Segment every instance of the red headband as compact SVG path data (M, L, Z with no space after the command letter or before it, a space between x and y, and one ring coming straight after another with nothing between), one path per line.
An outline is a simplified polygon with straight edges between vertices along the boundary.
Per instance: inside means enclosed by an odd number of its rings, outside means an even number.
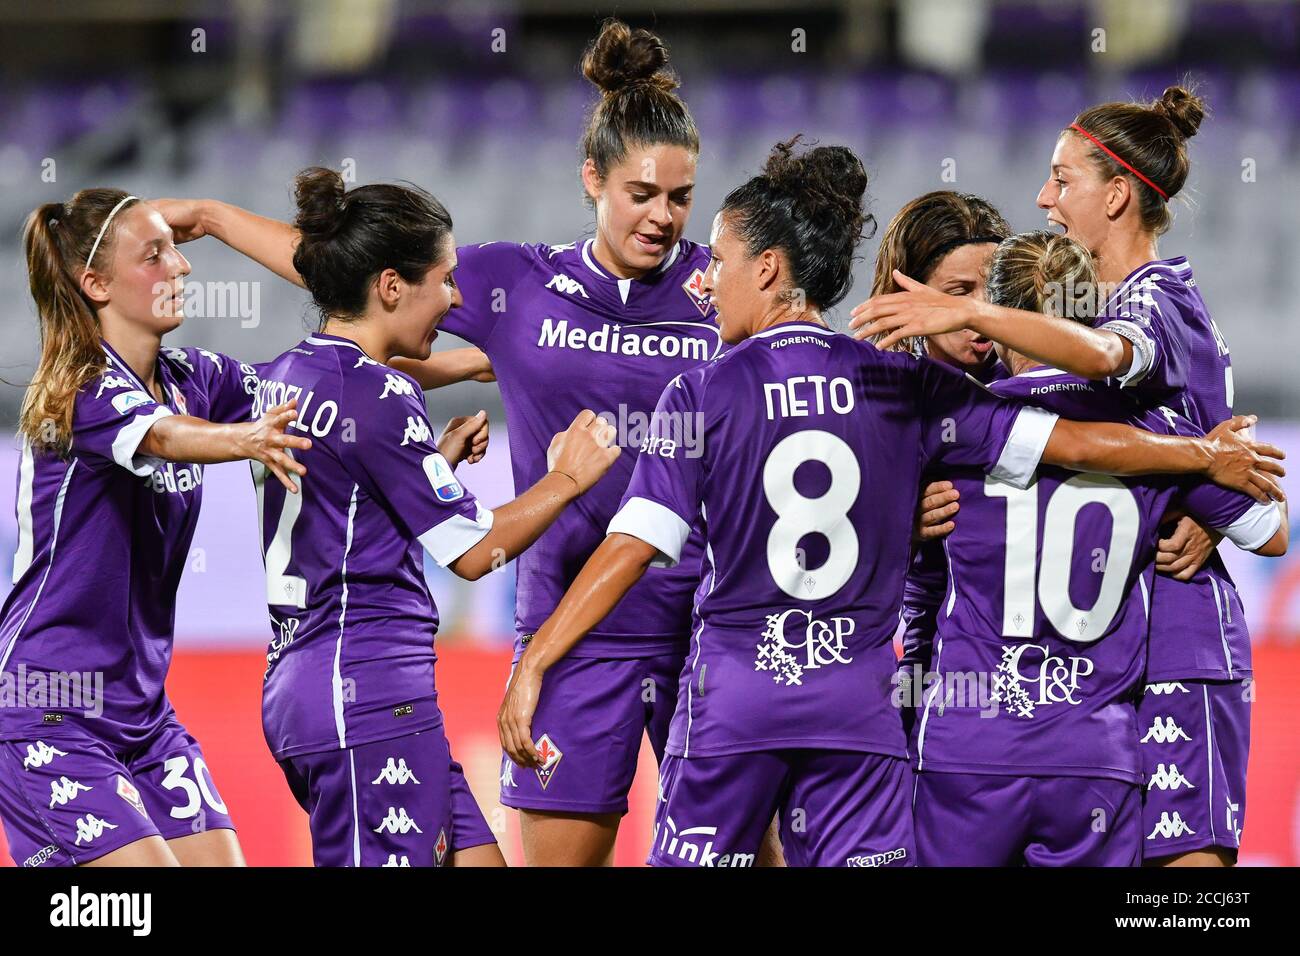
M1095 137L1077 123L1073 123L1071 128L1079 132L1118 163L1137 177L1143 182L1154 190L1167 202L1169 198L1167 193L1159 186Z

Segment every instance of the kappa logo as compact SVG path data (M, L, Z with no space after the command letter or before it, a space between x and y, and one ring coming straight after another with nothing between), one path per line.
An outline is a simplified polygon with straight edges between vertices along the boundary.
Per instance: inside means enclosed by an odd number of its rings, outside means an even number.
M183 349L177 348L167 347L162 349L163 353L170 359L187 370L192 373L194 369Z
M437 840L434 847L435 853L435 861L437 866L443 866L449 846L445 830L440 828Z
M389 373L385 377L385 384L379 400L384 400L391 394L402 396L408 396L416 394L414 388L410 381L399 375Z
M221 372L223 368L222 359L220 355L205 349L199 348L196 352L207 359L215 365L218 372Z
M96 399L100 398L106 389L110 389L131 388L133 383L127 378L106 373L101 378L99 387L95 396Z
M867 855L849 857L846 861L846 867L868 867L872 868L884 866L894 862L907 859L907 851L905 847L900 847L885 852Z
M584 298L589 298L583 286L576 280L568 276L557 273L545 286L545 288L552 289L571 295L576 293L581 295Z
M430 441L432 437L428 424L423 418L408 415L404 435L400 445L406 446L413 441L417 443Z
M553 777L555 770L564 754L546 733L540 738L536 743L537 757L542 762L540 767L536 768L536 774L540 784L545 791Z
M118 829L117 825L112 824L91 814L87 814L84 818L76 819L76 827L77 833L74 845L80 846L84 843L90 843L101 836L108 830Z
M1186 776L1182 774L1174 763L1170 763L1166 769L1165 763L1158 763L1156 772L1152 774L1147 787L1149 792L1153 787L1162 790L1176 790L1180 788L1195 789L1195 787Z
M1165 839L1175 838L1185 835L1195 835L1195 831L1188 826L1177 811L1170 813L1162 810L1160 819L1146 839L1152 840L1159 836Z
M381 868L388 867L411 867L408 856L404 855L400 856L400 862L397 854L389 854L387 862L381 864Z
M32 856L23 861L22 867L39 867L48 861L59 852L59 848L54 845L47 845Z
M408 815L404 807L399 809L389 806L386 817L373 832L379 833L384 832L392 834L406 834L413 830L417 833L423 833L422 829Z
M29 744L27 748L27 755L22 762L25 769L40 768L50 763L57 757L66 757L67 753L38 740L34 745Z
M392 785L403 785L409 782L419 786L420 782L409 768L404 758L399 758L395 761L394 757L389 757L384 767L380 772L376 779L372 781L372 785L386 783Z
M1152 725L1141 739L1141 743L1153 742L1160 744L1175 742L1181 740L1190 742L1190 738L1181 727L1177 725L1172 716L1165 716L1157 715L1154 719Z
M63 776L58 780L51 782L51 797L49 808L52 809L56 806L63 806L75 799L81 792L90 792L93 788L85 785L78 781L71 780L67 776Z
M1159 696L1170 695L1176 692L1184 694L1189 693L1188 689L1180 682L1164 682L1162 683L1155 683L1146 685L1144 692Z
M116 793L146 819L150 818L137 788L120 773L116 779Z
M356 369L361 367L364 365L376 365L381 364L367 356L362 355L355 361L353 368Z
M465 493L463 486L459 483L451 466L441 454L435 452L425 457L422 464L427 478L433 488L438 499L443 502L453 502L462 498Z
M500 786L503 788L508 787L513 788L517 788L517 784L514 777L514 769L515 765L509 756L505 754L500 777Z
M711 297L703 291L704 271L697 267L684 283L682 287L694 305L698 308L702 315L707 315L711 306Z

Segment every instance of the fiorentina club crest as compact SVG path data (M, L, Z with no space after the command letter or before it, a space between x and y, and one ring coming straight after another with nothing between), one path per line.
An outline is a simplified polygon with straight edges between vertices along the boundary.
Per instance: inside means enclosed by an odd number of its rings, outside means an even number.
M440 867L444 864L448 848L448 843L444 829L440 829L437 840L434 847L435 853L436 865Z
M535 771L544 791L548 786L557 766L563 755L562 751L558 748L550 738L548 734L544 734L536 743L537 755L542 764Z
M710 298L703 290L704 273L700 268L696 268L682 287L699 310L701 314L707 316L710 306Z
M119 796L139 812L144 818L149 819L147 811L143 803L137 788L123 776L119 774L116 781L116 791Z
M175 384L171 384L171 389L174 402L180 414L183 415L188 415L187 403L184 395Z

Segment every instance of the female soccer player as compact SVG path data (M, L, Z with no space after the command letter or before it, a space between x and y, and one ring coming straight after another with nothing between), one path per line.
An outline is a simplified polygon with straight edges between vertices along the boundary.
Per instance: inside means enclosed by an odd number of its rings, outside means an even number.
M937 652L917 735L916 839L921 865L1075 865L1138 866L1142 858L1142 771L1137 714L1149 623L1148 604L1159 523L1173 501L1245 549L1266 555L1284 554L1288 537L1284 508L1200 481L1181 481L1163 476L1118 479L1043 466L1028 489L1019 489L968 468L947 475L963 498L961 517L943 543L949 560L949 596L938 615ZM1018 235L999 245L989 270L988 297L993 304L1059 316L1096 314L1081 301L1097 294L1091 255L1071 238L1038 232ZM1013 376L992 384L992 392L1080 419L1129 421L1161 433L1200 434L1195 425L1168 408L1139 411L1116 384L1088 380L1044 365L999 345L997 354ZM1161 767L1156 783L1182 780L1178 766Z
M700 286L708 259L707 248L683 238L690 210L699 146L698 132L666 65L668 52L656 35L608 20L582 60L583 73L602 91L582 137L582 185L597 218L595 236L558 246L497 242L458 248L456 281L464 301L440 326L487 352L505 404L516 490L528 488L545 475L548 442L582 408L601 410L618 426L620 445L634 449L641 445L659 393L672 377L717 355L721 345L712 307ZM693 539L677 567L651 570L623 602L556 670L538 710L536 743L549 762L539 773L523 773L503 759L501 801L520 810L525 859L532 865L608 865L644 734L662 755L690 631L692 595L700 577L698 541ZM552 612L573 578L601 541L631 476L635 454L618 459L607 478L563 515L518 561L516 622L520 650ZM289 280L302 283L291 261L297 236L292 227L216 202L169 205L169 221L186 237L212 233ZM463 372L449 372L442 352L431 361L397 365L428 388L480 367L458 355ZM682 436L695 454L693 433Z
M258 405L295 395L316 446L301 457L311 472L297 495L264 484L259 489L273 635L263 701L265 735L298 801L309 814L316 865L504 865L499 849L447 747L434 681L434 637L439 620L422 573L421 546L441 565L472 581L518 555L603 475L619 454L607 424L585 409L551 445L555 463L523 495L491 513L455 477L454 466L475 449L477 417L435 446L418 384L388 364L397 356L426 360L439 323L461 301L452 276L457 263L450 215L435 198L417 189L381 184L346 191L338 173L318 168L301 172L296 183L298 243L292 259L323 318L322 329L262 368Z
M931 360L876 350L827 329L822 315L848 291L851 262L866 221L861 208L868 177L857 157L844 147L819 147L796 155L792 142L778 145L761 174L729 193L715 222L704 289L715 300L724 341L738 346L720 358L677 377L665 389L624 501L602 543L518 662L498 717L503 746L520 767L542 768L531 728L545 673L617 604L654 561L675 562L699 517L705 538L708 570L664 765L652 864L752 866L761 837L778 811L785 858L794 865L875 865L912 863L911 778L901 724L890 703L889 684L897 665L892 646L911 537L911 516L920 474L928 464L979 467L1021 488L1041 460L1109 471L1152 468L1197 471L1214 441L1239 442L1227 427L1210 443L1152 435L1116 425L1082 425L994 397ZM681 439L689 426L703 439L699 455L689 455Z
M20 694L0 709L0 814L15 861L23 865L238 865L244 862L231 820L195 739L180 724L163 689L172 651L176 593L199 514L204 464L251 458L261 463L289 488L305 471L286 451L310 447L309 438L283 434L295 414L292 401L269 407L259 419L249 421L257 379L252 367L203 349L162 347L163 336L183 324L183 279L191 270L161 215L149 203L115 189L87 189L63 203L42 204L26 221L24 247L41 333L41 359L23 403L17 505L19 536L11 590L0 612L0 673ZM78 699L32 690L60 686Z
M1145 404L1172 406L1204 430L1232 414L1233 384L1228 346L1208 312L1186 258L1159 259L1156 243L1173 221L1167 202L1184 186L1189 170L1186 140L1197 132L1206 108L1202 99L1177 85L1148 106L1113 102L1087 109L1060 135L1052 159L1052 175L1037 197L1049 220L1092 251L1102 283L1119 283L1106 300L1099 328L947 297L900 278L908 292L873 300L855 310L862 335L884 333L886 344L897 337L967 327L1037 360L1091 379L1115 376ZM1192 865L1231 865L1235 860L1245 813L1245 788L1253 682L1250 639L1235 586L1203 531L1185 518L1163 549L1152 595L1152 632L1147 678L1151 686L1140 708L1145 771L1149 780L1165 779L1160 768L1175 761L1191 786L1167 787L1154 781L1147 794L1145 851L1148 861Z

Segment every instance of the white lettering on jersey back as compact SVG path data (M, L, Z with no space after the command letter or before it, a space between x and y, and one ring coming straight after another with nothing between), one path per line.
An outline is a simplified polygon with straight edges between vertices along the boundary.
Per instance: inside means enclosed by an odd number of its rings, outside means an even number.
M846 656L846 640L853 635L856 625L852 618L836 617L823 621L813 618L811 612L792 608L783 612L766 616L766 625L757 648L755 671L773 671L773 682L787 686L801 685L805 671L836 664L850 664L854 658ZM791 640L786 634L787 620L793 615L803 616L802 631L796 631L796 640Z
M669 321L625 325L602 323L594 332L578 327L571 328L567 319L556 320L547 317L543 321L537 345L543 348L563 348L629 356L680 358L699 363L713 359L721 350L720 330L701 323ZM683 334L666 334L662 331L646 331L666 327L682 327Z
M834 414L847 415L854 407L854 398L851 384L847 378L837 377L831 380L827 386L827 377L819 375L789 377L782 382L763 383L767 419L808 417L813 414L825 415L828 407Z
M76 798L80 792L90 792L93 788L85 785L78 781L71 780L66 776L61 776L59 780L51 781L51 797L49 808L52 809L56 806L63 806Z
M27 748L27 755L22 762L25 769L40 768L50 763L57 757L65 757L68 753L46 744L43 740L38 740L34 745L29 744Z
M584 298L590 298L583 287L577 280L562 274L558 273L546 284L545 288L552 289L571 295L576 293L581 295Z
M328 435L337 419L339 410L337 402L328 399L316 405L314 390L303 391L303 387L269 379L258 381L253 403L252 418L259 418L272 408L294 399L298 399L296 419L287 426L305 432L309 431L318 438Z
M387 815L374 832L378 833L385 832L392 834L405 834L413 830L417 833L423 832L416 822L409 817L405 808L396 808L389 806Z
M406 446L413 441L418 443L430 441L432 437L428 424L422 417L408 416L403 438L400 445Z
M1003 645L1002 659L993 678L990 701L1004 705L1009 714L1032 719L1036 706L1064 703L1076 706L1083 701L1074 697L1080 688L1080 681L1094 671L1094 664L1090 658L1073 656L1064 657L1053 654L1048 644L1026 644ZM1037 651L1041 656L1035 666L1030 651Z
M372 786L384 783L395 785L403 785L409 782L419 786L419 781L407 765L404 758L399 758L395 761L394 757L389 757L384 767L379 773L376 779L372 781Z
M402 396L414 395L415 391L410 381L399 375L386 373L384 387L379 400L385 399L391 394Z

